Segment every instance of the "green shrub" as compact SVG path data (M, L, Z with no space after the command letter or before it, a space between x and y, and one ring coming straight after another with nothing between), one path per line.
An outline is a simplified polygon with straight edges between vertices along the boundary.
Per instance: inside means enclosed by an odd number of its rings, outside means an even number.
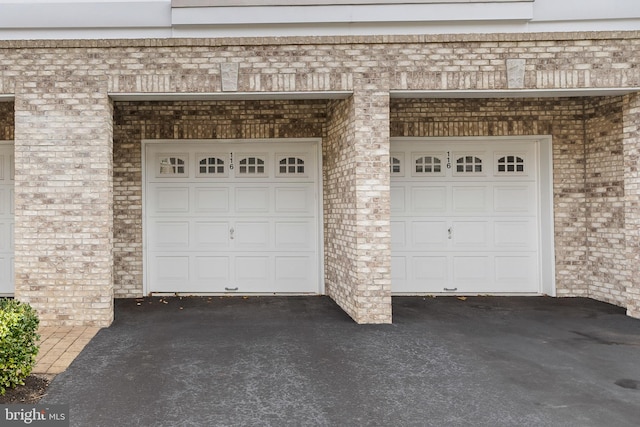
M39 338L37 331L39 321L36 311L29 305L12 299L2 298L0 302L0 395L4 395L7 389L24 384L24 379L29 376L35 364L38 347L36 343Z

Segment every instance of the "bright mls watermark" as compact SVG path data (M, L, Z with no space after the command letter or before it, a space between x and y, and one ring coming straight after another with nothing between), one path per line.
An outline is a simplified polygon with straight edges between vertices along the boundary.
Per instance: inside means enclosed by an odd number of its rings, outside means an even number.
M26 425L44 427L69 427L69 405L56 405L36 404L34 405L0 405L0 426L22 426Z

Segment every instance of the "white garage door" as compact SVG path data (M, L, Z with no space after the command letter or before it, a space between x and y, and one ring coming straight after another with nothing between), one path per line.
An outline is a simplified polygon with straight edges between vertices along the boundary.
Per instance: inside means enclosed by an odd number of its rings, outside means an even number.
M14 234L14 150L13 145L0 143L0 295L9 295L14 293L13 247L14 248L13 238Z
M539 207L537 142L527 141L496 142L486 141L445 142L410 141L393 142L391 157L392 179L392 288L395 293L541 293L539 250Z
M318 162L315 143L303 141L294 143L192 143L186 142L166 144L146 143L146 192L147 288L151 292L319 293Z

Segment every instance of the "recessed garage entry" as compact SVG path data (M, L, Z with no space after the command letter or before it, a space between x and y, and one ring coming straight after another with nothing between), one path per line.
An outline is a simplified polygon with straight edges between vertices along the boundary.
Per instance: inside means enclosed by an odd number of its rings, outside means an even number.
M214 293L320 293L319 261L319 224L318 143L314 141L274 142L258 141L208 142L172 141L145 144L145 204L146 274L147 292Z
M543 284L543 261L541 257L542 235L541 206L546 204L541 198L539 140L498 141L494 140L400 140L392 142L391 158L392 206L392 288L394 293L445 293L466 294L495 293L550 293Z
M14 276L13 261L14 245L13 241L14 231L14 150L13 144L0 142L0 295L12 295L14 292Z

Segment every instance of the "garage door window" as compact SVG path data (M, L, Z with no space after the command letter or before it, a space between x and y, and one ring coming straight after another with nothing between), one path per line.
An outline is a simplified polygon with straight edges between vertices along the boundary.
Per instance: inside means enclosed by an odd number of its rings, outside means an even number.
M218 176L226 176L225 160L219 157L207 156L203 158L201 157L199 161L198 174L200 176L209 176L213 175Z
M392 156L390 159L390 170L392 175L400 175L402 172L402 163L400 158L398 157Z
M265 175L266 172L265 161L263 158L257 157L247 157L239 160L239 166L238 171L239 175Z
M415 160L415 174L437 174L442 172L442 161L439 157L433 156L421 156Z
M186 155L177 155L175 156L164 156L160 157L158 161L159 165L159 176L174 176L178 175L187 176L187 168Z
M304 159L298 157L291 156L283 158L279 161L279 166L278 173L280 176L287 175L305 175L305 163Z
M479 157L470 155L459 157L456 161L456 173L482 173L483 169L482 164L482 159Z
M503 173L517 173L522 174L525 170L525 162L523 157L515 155L506 155L498 158L497 165L497 172L502 174Z

